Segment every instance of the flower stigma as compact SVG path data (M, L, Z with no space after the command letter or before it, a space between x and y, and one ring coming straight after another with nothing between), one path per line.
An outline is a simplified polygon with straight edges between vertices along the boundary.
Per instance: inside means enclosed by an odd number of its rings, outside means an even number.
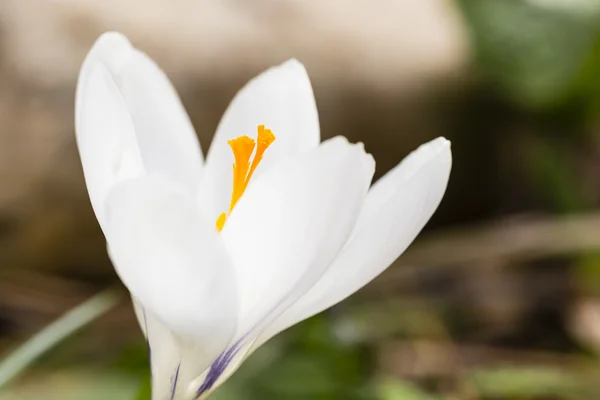
M264 153L276 138L270 129L266 129L264 125L258 125L258 134L256 142L251 138L246 135L227 141L232 150L234 156L233 173L233 185L232 194L228 213L225 212L219 215L216 221L216 228L219 233L222 230L226 222L228 214L230 214L246 189L255 170L262 159ZM256 151L251 163L250 160L256 146Z

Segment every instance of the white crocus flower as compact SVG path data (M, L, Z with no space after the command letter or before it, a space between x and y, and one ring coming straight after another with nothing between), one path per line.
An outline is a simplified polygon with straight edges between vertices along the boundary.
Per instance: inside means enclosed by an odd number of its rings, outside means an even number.
M205 161L192 125L172 85L156 64L116 32L101 35L82 65L76 95L76 136L92 206L107 240L109 253L120 278L131 293L136 313L149 346L154 400L203 398L222 383L252 351L279 332L343 300L382 272L407 248L435 211L444 193L451 168L450 143L442 137L421 146L370 188L375 163L362 147L339 137L321 143L317 111L311 85L304 67L294 59L261 74L238 92L221 120Z

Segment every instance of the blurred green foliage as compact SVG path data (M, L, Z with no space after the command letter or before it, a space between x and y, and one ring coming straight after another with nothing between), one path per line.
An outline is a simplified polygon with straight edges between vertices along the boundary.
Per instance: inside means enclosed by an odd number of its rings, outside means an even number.
M600 7L595 1L515 0L459 0L471 32L476 54L477 70L483 78L522 105L536 109L547 109L562 106L571 101L595 104L600 94Z
M442 398L438 396L434 396L423 392L414 385L408 382L386 379L378 384L378 398L382 400L441 400Z
M507 398L541 398L551 396L569 399L594 399L594 394L589 388L589 384L576 375L545 368L523 368L513 367L477 372L474 377L480 391L491 397Z
M318 316L292 330L252 357L241 367L237 377L226 385L244 387L244 397L226 397L232 400L253 398L276 399L284 398L293 400L308 399L329 399L342 398L350 400L364 398L362 390L367 382L370 369L368 360L359 347L342 344L335 336L331 325L325 316Z

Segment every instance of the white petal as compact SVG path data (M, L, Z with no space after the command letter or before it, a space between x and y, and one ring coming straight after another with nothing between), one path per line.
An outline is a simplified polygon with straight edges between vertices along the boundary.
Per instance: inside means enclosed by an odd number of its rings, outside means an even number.
M403 186L413 179L419 179L423 186L431 186L432 190L439 190L435 194L439 194L439 198L430 196L429 199L437 200L432 209L424 212L430 212L429 219L441 201L445 191L450 172L452 160L449 141L441 136L420 146L406 157L397 165L373 184L369 191L367 198L354 231L357 234L365 228L387 203L394 203L393 196L405 196Z
M316 281L335 258L347 239L356 221L374 171L374 163L371 156L366 154L361 145L350 145L345 139L337 138L325 143L312 151L299 155L265 172L243 196L230 216L221 235L237 271L240 303L237 337L245 334L260 323L280 312Z
M147 325L146 320L145 311L139 302L133 296L132 298L132 302L134 310L135 315L141 330L145 337L147 338ZM110 254L110 249L109 251L109 256Z
M344 138L333 138L312 151L299 154L264 173L243 196L226 223L221 235L238 273L240 308L237 332L224 357L218 360L188 388L188 393L206 396L234 372L247 355L257 334L311 286L322 274L346 241L356 221L374 171L374 162L371 156L366 154L362 145L350 145Z
M303 65L294 59L268 70L252 80L237 93L223 116L209 150L201 185L201 203L215 219L228 208L231 195L232 171L233 155L228 140L244 135L256 138L258 125L264 125L276 135L276 140L266 152L263 160L255 172L253 180L277 161L298 152L316 147L320 143L319 121L314 97L309 78Z
M100 36L91 48L83 62L79 73L76 91L76 104L75 117L77 136L79 140L80 132L80 125L82 121L81 104L83 100L84 89L91 74L92 69L96 64L101 63L108 71L113 70L115 66L109 62L117 58L113 54L124 54L130 51L131 46L127 40L121 40L114 38L120 34L107 33ZM102 60L107 60L107 62Z
M161 399L170 398L174 384L174 377L179 373L181 362L183 349L180 343L169 329L151 312L143 308L139 301L132 297L135 312L142 330L147 338L148 352L152 377L152 399Z
M111 187L121 180L132 178L141 175L144 171L135 136L134 128L124 103L110 75L102 64L96 63L88 67L88 75L85 80L80 82L78 89L79 100L77 106L77 113L80 117L77 129L78 145L87 187L92 205L100 225L104 227L104 201Z
M277 333L298 322L326 309L347 297L365 285L387 268L395 259L403 253L425 225L439 205L446 188L451 168L451 157L450 144L445 138L439 138L422 146L411 154L400 164L379 180L369 192L360 218L350 240L332 265L317 283L270 326L266 330L256 342L257 347Z
M150 312L142 307L139 301L132 297L135 313L141 328L147 339L149 360L151 365L152 383L152 399L156 400L185 398L186 399L194 398L195 390L188 390L198 378L205 369L205 364L197 362L208 358L204 343L184 340L170 330L166 325Z
M134 180L124 181L112 189L106 201L106 213L107 239L112 259L118 274L126 286L147 312L151 312L180 338L182 346L189 345L202 354L191 367L197 375L220 353L229 341L235 328L237 301L235 293L235 275L226 253L215 232L214 223L206 223L197 212L193 201L184 189L159 177L149 176Z
M117 86L131 116L135 129L138 143L145 168L151 173L161 173L184 185L196 194L202 166L202 156L197 136L185 110L175 90L167 77L147 55L134 48L122 34L110 32L102 35L94 45L83 64L80 75L80 82L84 82L88 79L90 67L97 63L102 63L111 75ZM78 87L77 102L79 104L81 95ZM77 113L76 120L80 119Z

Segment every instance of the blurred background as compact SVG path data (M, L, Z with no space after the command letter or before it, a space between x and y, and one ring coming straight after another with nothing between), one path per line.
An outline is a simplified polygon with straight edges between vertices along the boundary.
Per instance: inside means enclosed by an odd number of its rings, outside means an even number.
M74 139L74 92L78 70L89 47L104 30L120 30L164 68L182 97L206 151L223 110L240 86L263 69L294 56L304 62L312 79L325 138L340 134L364 143L376 160L379 177L420 144L443 134L452 141L454 163L449 188L439 210L419 238L389 270L345 302L281 334L253 356L213 398L222 400L289 399L469 400L474 399L600 399L600 7L599 0L220 0L0 0L0 400L148 400L148 373L146 348L130 305L106 255L104 241L89 204Z

